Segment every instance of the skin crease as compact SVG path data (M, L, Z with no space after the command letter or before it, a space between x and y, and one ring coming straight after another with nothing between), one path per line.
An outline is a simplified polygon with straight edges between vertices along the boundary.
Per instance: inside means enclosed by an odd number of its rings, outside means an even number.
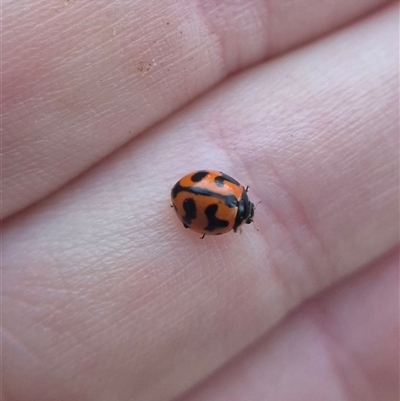
M2 68L3 192L8 195L3 197L1 215L4 218L53 192L128 141L222 80L229 74L305 43L356 19L389 2L382 0L329 0L311 0L296 2L289 0L226 1L204 0L195 1L157 0L136 1L133 7L130 2L100 0L95 2L76 0L21 0L17 2L4 1L2 7Z
M183 400L232 400L233 393L249 400L298 400L300 396L321 400L392 400L398 398L398 290L398 181L398 4L384 7L384 2L360 2L337 13L331 2L309 2L308 24L287 3L284 12L273 2L251 9L235 4L257 29L229 40L229 19L236 15L229 6L207 1L190 13L193 22L215 10L208 23L209 41L200 46L195 57L212 58L212 43L217 36L221 63L208 63L187 92L175 86L178 74L159 85L166 69L143 74L119 96L118 87L130 71L122 67L111 77L112 66L94 64L85 86L94 86L104 74L115 92L100 88L93 104L78 93L57 92L52 83L75 85L79 70L88 64L84 53L71 61L76 68L51 68L51 76L38 67L37 85L31 85L28 75L17 75L4 96L5 144L5 207L10 216L3 224L2 255L2 400L69 400L173 400L188 391ZM248 225L242 235L231 234L202 240L194 233L184 230L169 206L169 192L173 184L186 172L204 168L220 169L250 187L249 198L258 203L255 218L259 231ZM13 18L33 26L38 13L58 24L56 7L85 7L78 1L31 8L26 4L10 11L4 29L15 30ZM39 62L27 32L14 36L14 49L30 49L23 60ZM149 130L142 131L213 85L214 89ZM60 94L69 99L66 114L51 108ZM107 39L94 36L92 48L107 52ZM141 121L127 134L135 116L126 104L128 97ZM98 15L86 9L86 24L96 23ZM61 43L74 55L74 37ZM237 17L238 31L252 25ZM239 68L243 71L216 85L223 77ZM115 148L140 132L139 136L115 152ZM179 60L183 55L173 46L169 51ZM137 11L152 16L152 6ZM34 205L37 200L58 188L57 192ZM55 43L37 42L54 50ZM43 154L37 155L34 144L39 144ZM308 46L292 48L308 39ZM264 22L259 10L268 10ZM109 154L89 171L84 170ZM263 61L280 52L280 58ZM24 190L28 179L33 190ZM322 38L328 26L332 34ZM31 205L14 216L10 213ZM111 15L116 6L104 10ZM66 135L68 125L74 134Z
M398 338L398 283L399 279L398 264L398 249L395 249L360 272L353 277L305 304L252 347L246 350L217 373L177 401L240 401L248 398L248 394L252 394L251 401L263 401L267 399L278 401L290 400L307 401L311 399L336 401L353 399L366 401L373 400L398 400L398 377L392 373L398 372L398 357L399 353ZM382 313L382 306L386 307L386 313ZM377 342L378 337L385 341Z

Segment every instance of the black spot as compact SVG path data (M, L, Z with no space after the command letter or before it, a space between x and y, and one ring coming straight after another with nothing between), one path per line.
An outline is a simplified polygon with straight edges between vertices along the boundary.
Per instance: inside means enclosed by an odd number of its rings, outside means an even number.
M206 228L204 229L210 232L217 230L217 229L227 227L229 224L229 222L225 220L222 220L216 217L216 213L218 209L218 205L217 204L213 204L208 206L205 210L205 214L208 220L208 224Z
M224 187L225 183L224 185L225 179L221 176L216 176L214 180L215 184L219 187Z
M179 183L179 182L175 184L171 191L171 198L175 199L179 192L180 192L184 190L184 186L183 188Z
M189 226L185 223L183 223L183 225L185 228L189 228Z
M183 202L183 208L186 213L182 218L183 222L188 225L190 225L193 219L197 218L197 212L196 205L194 200L190 198L186 198Z
M205 177L209 174L209 172L204 170L202 170L197 172L191 176L191 181L194 182L199 182Z
M238 186L241 186L241 184L237 181L228 175L224 174L225 173L220 172L220 175L216 177L214 181L215 181L216 185L220 186L220 187L224 186L224 181L227 181L232 183Z
M233 208L237 207L239 202L238 202L237 198L233 195L227 195L223 198L225 202L225 203L228 207Z

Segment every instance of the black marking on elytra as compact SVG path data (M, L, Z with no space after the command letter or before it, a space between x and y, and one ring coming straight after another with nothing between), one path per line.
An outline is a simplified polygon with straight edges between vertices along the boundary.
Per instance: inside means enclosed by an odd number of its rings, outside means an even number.
M223 197L225 198L224 199L225 203L228 207L233 208L237 207L239 203L237 199L234 195L227 195Z
M209 197L213 197L221 200L230 208L234 208L238 206L238 202L237 198L233 195L222 195L208 189L194 186L195 187L183 187L178 183L171 189L171 197L174 199L181 192L186 192L190 194L196 195L200 195Z
M220 175L216 177L215 178L214 180L217 186L222 187L224 186L224 181L227 181L232 183L238 186L241 186L241 184L237 181L228 175L221 172L220 171Z
M183 226L186 228L190 228L188 227L190 226L185 223L183 223Z
M191 176L191 181L194 182L199 182L205 177L209 174L209 172L204 170L200 170Z
M195 201L191 198L186 198L183 202L182 206L186 214L182 218L182 219L185 224L190 225L193 219L197 218L197 210Z
M208 220L208 224L205 228L205 230L211 232L221 228L227 227L230 223L228 221L219 219L216 215L218 209L218 205L216 204L210 204L205 210L205 214Z
M171 198L175 199L179 192L180 192L184 190L184 186L183 188L179 183L179 182L175 184L171 191Z

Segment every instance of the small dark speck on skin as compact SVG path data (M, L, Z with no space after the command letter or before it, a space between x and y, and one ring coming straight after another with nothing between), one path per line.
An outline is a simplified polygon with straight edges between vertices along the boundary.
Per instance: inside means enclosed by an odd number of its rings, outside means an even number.
M169 22L167 22L167 25L169 25Z

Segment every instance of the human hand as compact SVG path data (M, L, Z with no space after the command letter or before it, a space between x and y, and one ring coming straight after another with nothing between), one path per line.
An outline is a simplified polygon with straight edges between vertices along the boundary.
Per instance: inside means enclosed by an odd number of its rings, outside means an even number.
M185 401L392 400L398 398L398 125L397 6L379 0L283 2L279 1L182 3L76 2L11 2L3 5L3 98L4 156L2 308L3 394L4 401L179 400ZM252 202L262 201L254 217L260 232L247 225L241 235L232 233L200 240L197 234L183 228L169 206L169 189L186 172L206 168L222 170L249 186Z

